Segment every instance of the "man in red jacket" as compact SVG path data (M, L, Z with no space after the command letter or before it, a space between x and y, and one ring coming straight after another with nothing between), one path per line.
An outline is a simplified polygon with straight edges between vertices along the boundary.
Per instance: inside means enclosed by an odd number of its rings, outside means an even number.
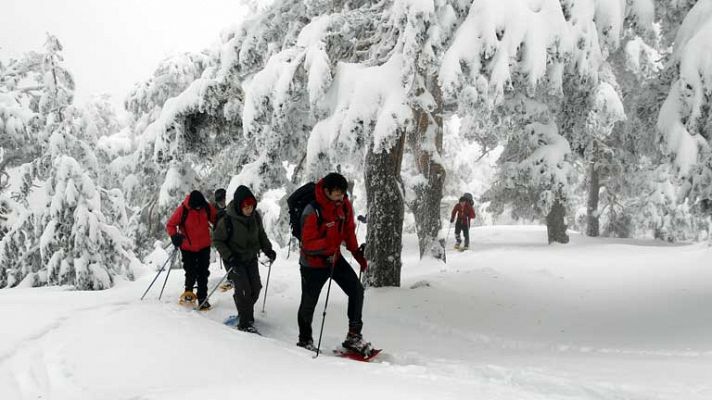
M198 305L207 297L207 284L209 275L210 249L211 244L210 225L215 223L217 213L214 207L208 203L200 191L195 190L190 193L172 215L166 225L166 230L174 246L181 249L183 267L185 271L185 291L181 296L181 302L193 303L197 297L193 294L193 288L196 282L198 286L197 295ZM210 304L206 301L200 309L210 309Z
M455 248L460 249L461 240L460 237L460 232L462 232L465 240L464 247L460 250L467 250L469 247L469 235L470 219L475 219L475 213L468 197L462 196L452 210L450 223L453 223L457 219L455 226L455 235L456 241Z
M363 325L362 312L364 289L351 266L339 252L343 242L359 264L362 272L367 269L367 262L363 253L363 247L359 247L355 233L355 224L352 206L346 194L348 186L346 179L338 173L330 173L316 184L315 193L316 201L305 207L301 217L301 241L300 264L302 295L298 313L299 335L298 346L312 350L316 350L313 342L311 325L314 312L322 287L331 276L348 297L347 315L349 320L349 329L343 347L364 354L370 353L371 345L364 341L361 333Z

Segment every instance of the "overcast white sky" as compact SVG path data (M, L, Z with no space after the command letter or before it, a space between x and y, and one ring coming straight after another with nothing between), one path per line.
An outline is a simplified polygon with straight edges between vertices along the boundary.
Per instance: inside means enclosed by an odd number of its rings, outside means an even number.
M5 59L29 50L41 50L46 32L54 33L63 44L66 65L74 75L76 83L76 101L81 103L93 94L106 93L112 95L114 104L118 107L135 82L148 78L159 61L171 54L189 51L199 51L218 41L221 30L240 21L247 11L238 0L0 0L0 58Z

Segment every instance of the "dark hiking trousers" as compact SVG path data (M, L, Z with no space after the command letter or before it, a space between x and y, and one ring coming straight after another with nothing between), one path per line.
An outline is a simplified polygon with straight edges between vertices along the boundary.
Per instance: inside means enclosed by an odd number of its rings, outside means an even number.
M246 328L254 324L254 305L258 300L262 286L258 266L258 260L256 258L252 260L238 263L229 274L228 278L233 282L234 290L233 298L239 315L239 328Z
M210 246L196 252L187 251L181 249L183 268L185 271L185 291L192 291L196 283L198 287L197 291L197 295L199 303L203 301L207 296L208 289L207 286L209 274L210 254Z
M329 278L331 268L315 268L300 266L302 294L300 306L298 311L299 341L304 343L312 339L312 325L313 316L321 290ZM337 261L333 273L333 280L344 292L348 297L347 315L349 320L349 332L360 333L362 328L362 312L364 293L364 289L354 271L346 260L340 256Z
M455 228L455 235L457 244L461 243L460 235L461 231L464 237L464 245L465 247L469 247L469 224L465 223L463 223L458 220L456 223Z

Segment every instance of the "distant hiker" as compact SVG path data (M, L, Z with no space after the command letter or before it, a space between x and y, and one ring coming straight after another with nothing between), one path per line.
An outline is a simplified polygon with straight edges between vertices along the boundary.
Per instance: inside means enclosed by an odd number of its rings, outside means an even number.
M226 190L223 188L218 188L214 193L214 204L213 204L217 211L217 218L220 219L225 214L226 202Z
M370 353L371 345L362 339L362 313L364 289L353 269L340 253L340 247L343 242L359 264L362 272L366 270L368 265L363 253L363 248L359 247L355 233L355 224L352 206L346 194L348 186L346 179L338 173L330 173L316 184L313 191L306 193L311 199L303 209L299 223L298 235L301 239L300 268L302 295L298 313L299 339L298 346L311 350L316 350L312 336L312 319L321 290L331 276L348 297L348 305L347 314L349 322L348 332L342 347L362 354Z
M475 204L471 194L465 193L459 200L452 210L450 222L451 223L455 222L455 236L456 240L455 249L467 250L469 247L469 236L470 220L475 218L475 214L473 206ZM461 249L460 247L461 243L460 232L462 231L465 240L464 245Z
M185 199L172 215L166 225L166 230L174 246L181 249L183 267L185 271L185 290L179 300L184 304L196 302L196 295L192 292L197 280L197 300L200 305L207 296L207 286L209 274L211 238L210 233L210 225L215 223L217 214L215 209L207 202L201 191L193 190ZM201 310L210 309L210 304L206 301Z
M256 209L257 201L250 189L241 185L236 189L232 200L225 209L226 215L218 221L214 234L214 243L228 270L232 269L227 277L233 282L235 288L233 296L239 316L238 330L253 333L259 333L254 326L254 305L257 301L262 287L258 266L258 254L260 250L273 262L276 258L276 252L272 249L272 245L265 232L260 214Z
M217 217L216 222L212 228L215 229L218 223L226 214L226 191L224 188L220 188L214 191L214 202L213 204L217 211ZM228 277L224 283L220 285L220 290L224 292L232 290L234 286L232 281ZM226 271L229 269L222 263L221 264Z

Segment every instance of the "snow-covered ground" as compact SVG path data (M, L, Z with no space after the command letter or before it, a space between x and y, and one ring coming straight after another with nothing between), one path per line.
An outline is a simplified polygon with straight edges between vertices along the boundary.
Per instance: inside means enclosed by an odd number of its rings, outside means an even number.
M447 265L417 259L417 241L411 236L406 238L402 288L367 289L364 314L366 338L385 350L376 362L360 363L324 354L318 358L294 345L297 337L296 312L299 301L299 274L294 253L287 261L284 248L272 270L265 314L260 313L262 298L257 305L257 325L264 337L239 332L220 323L235 310L230 293L215 292L213 310L206 313L188 311L175 303L182 289L183 271L173 269L162 301L156 300L162 278L142 303L139 298L156 273L148 267L137 280L103 292L77 292L54 288L0 290L0 391L2 399L285 399L712 399L712 249L703 244L678 246L648 241L593 239L573 234L571 244L547 246L545 227L498 226L473 229L472 251L449 254ZM322 347L328 351L339 344L346 332L345 295L333 285ZM319 303L313 326L317 334L324 305ZM217 264L212 267L211 287L223 273Z

